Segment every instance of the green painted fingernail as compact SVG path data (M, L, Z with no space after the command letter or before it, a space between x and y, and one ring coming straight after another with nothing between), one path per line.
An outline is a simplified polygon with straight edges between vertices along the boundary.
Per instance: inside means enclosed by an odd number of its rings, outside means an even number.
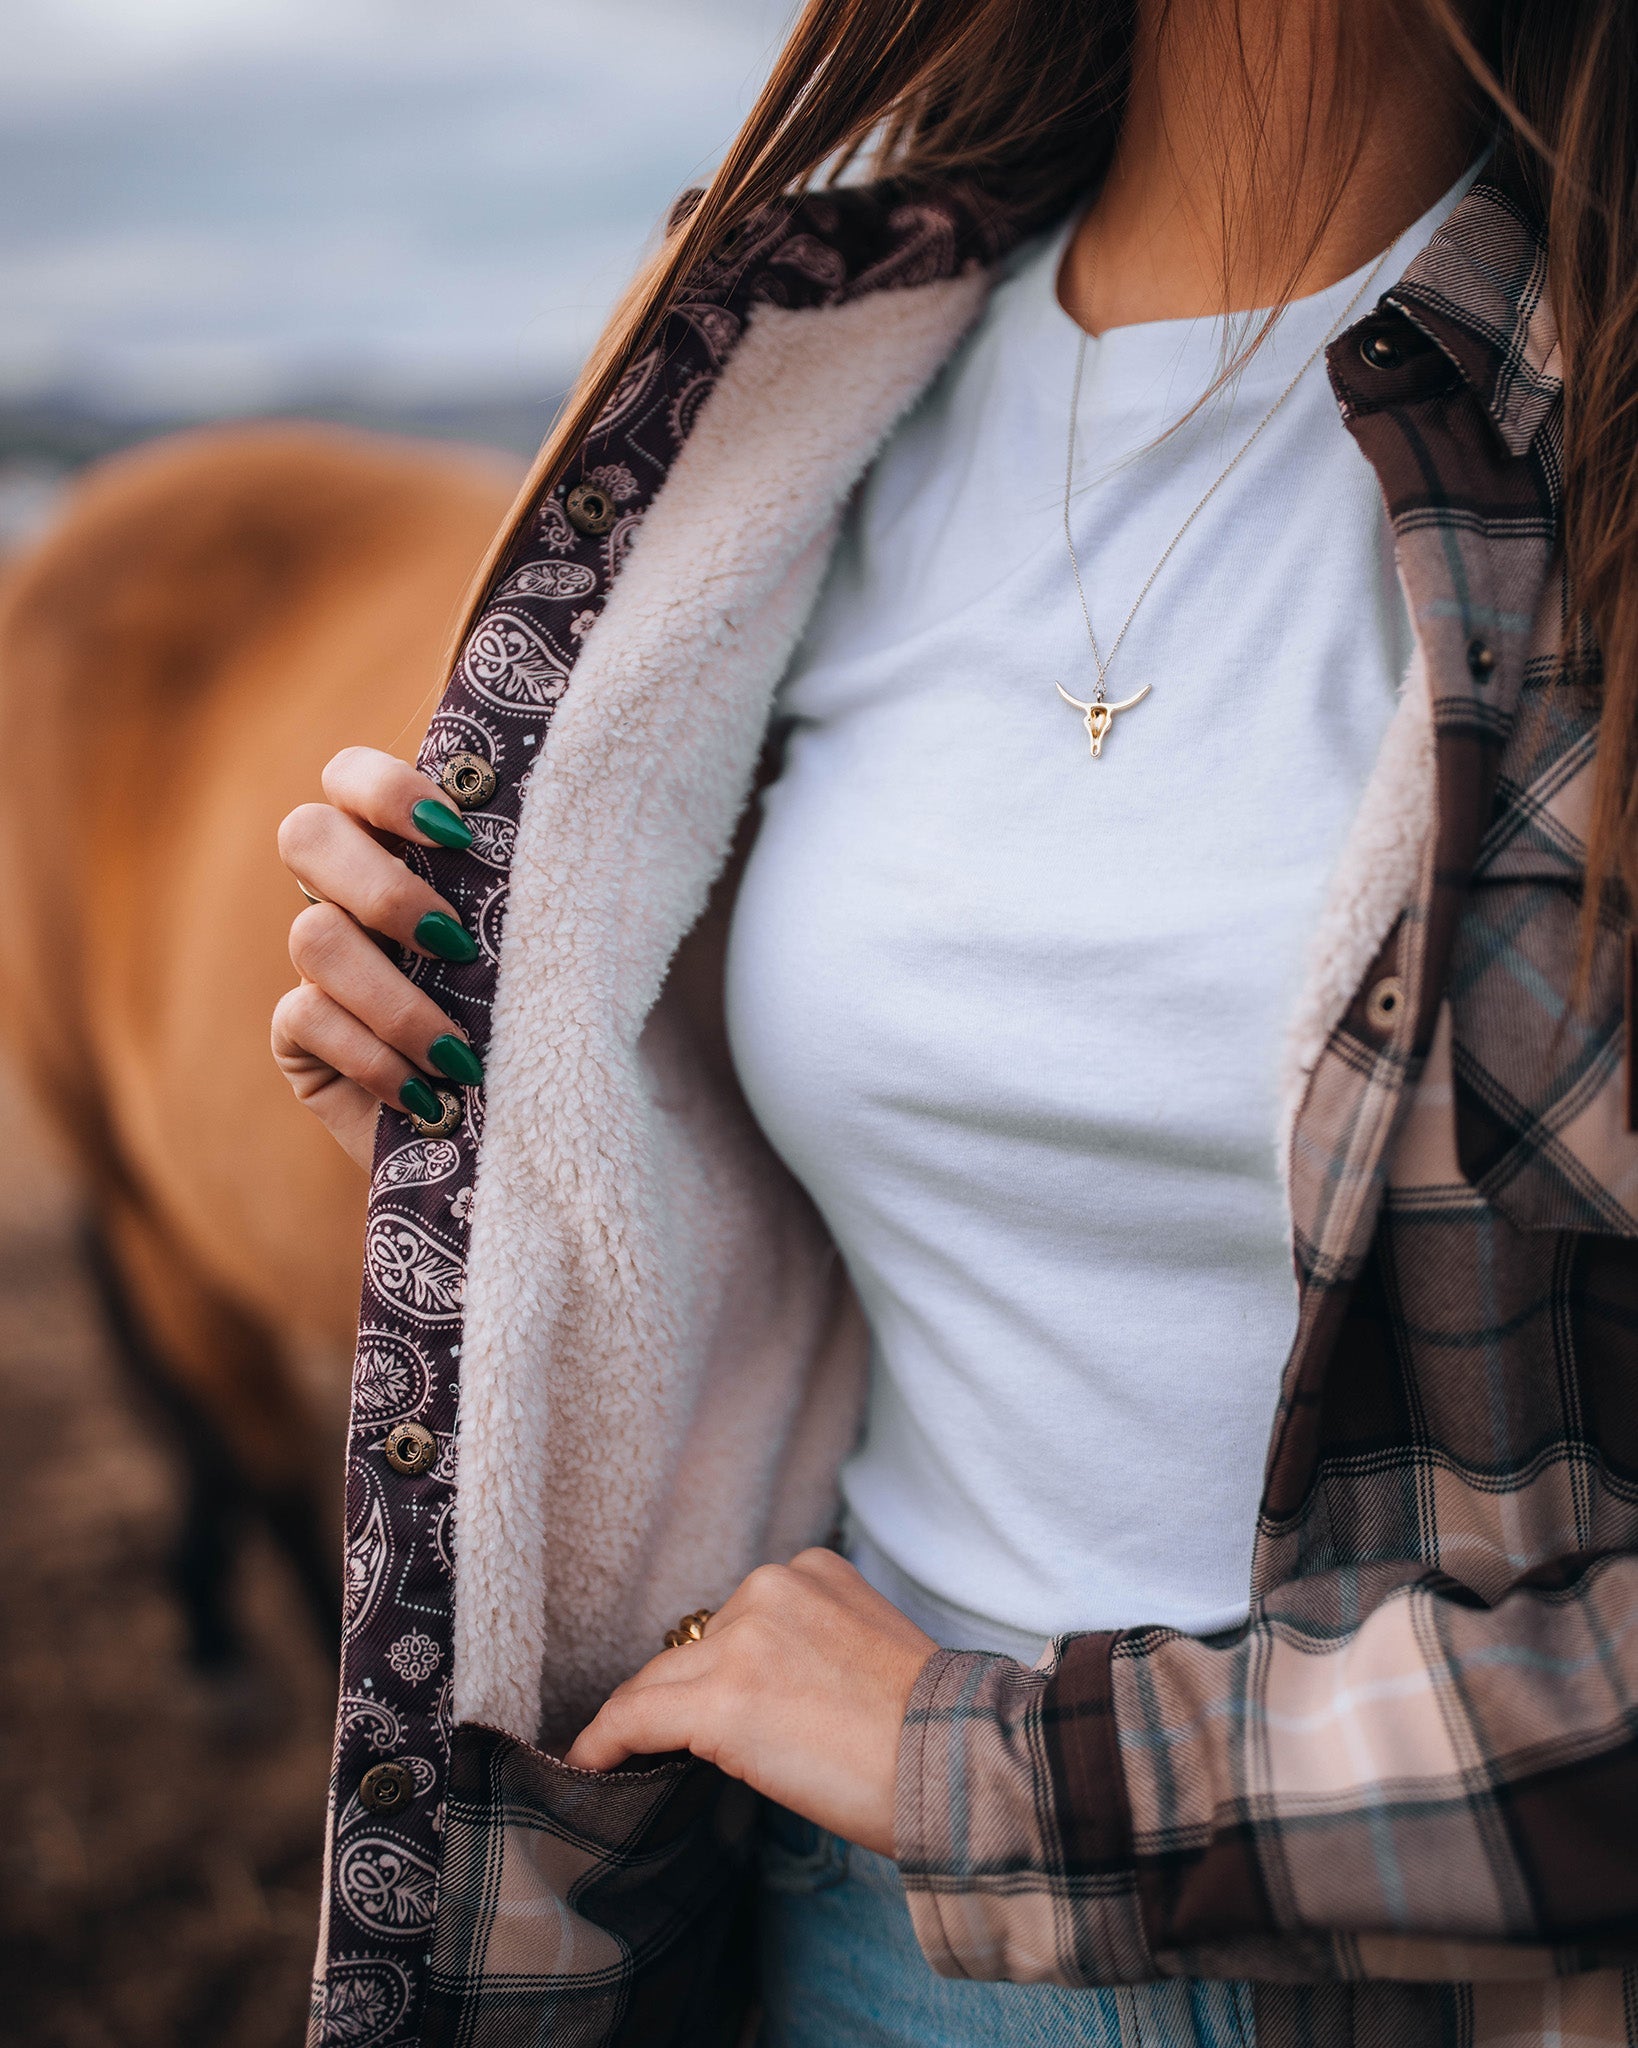
M455 1033L445 1033L431 1043L428 1055L430 1062L444 1075L462 1085L475 1086L482 1084L484 1076L483 1062L469 1044Z
M478 958L479 948L458 920L441 911L431 911L422 916L415 927L415 940L436 958L457 964L468 964Z
M439 846L464 852L474 843L474 833L457 812L438 800L428 798L417 802L412 809L411 817L416 826Z
M400 1101L409 1112L427 1122L437 1122L444 1116L444 1104L430 1084L418 1076L410 1076L401 1086L399 1091Z

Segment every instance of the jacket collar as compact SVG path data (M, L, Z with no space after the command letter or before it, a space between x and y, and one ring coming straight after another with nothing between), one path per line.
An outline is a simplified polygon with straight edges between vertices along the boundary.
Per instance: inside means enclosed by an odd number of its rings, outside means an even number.
M1432 339L1453 363L1482 404L1510 453L1523 456L1561 404L1563 381L1559 333L1548 295L1547 243L1540 224L1497 184L1480 180L1462 200L1386 299Z

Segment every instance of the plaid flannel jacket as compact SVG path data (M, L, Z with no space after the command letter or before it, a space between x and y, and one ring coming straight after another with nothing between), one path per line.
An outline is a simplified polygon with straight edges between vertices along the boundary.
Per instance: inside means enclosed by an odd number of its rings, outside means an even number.
M937 1967L953 1974L1100 1983L1170 1974L1257 1979L1260 2048L1307 2042L1625 2042L1638 2038L1630 1959L1638 1932L1638 1146L1625 1125L1621 924L1613 910L1599 940L1588 1004L1570 1005L1598 712L1596 676L1560 673L1563 591L1555 562L1562 384L1539 235L1501 193L1481 187L1406 281L1330 353L1342 418L1379 474L1432 691L1434 814L1412 899L1311 1074L1289 1161L1300 1313L1267 1462L1248 1622L1209 1640L1158 1629L1065 1637L1042 1670L972 1654L940 1653L918 1683L901 1752L897 1841L919 1937Z
M1330 352L1341 415L1379 475L1426 670L1432 720L1430 821L1403 912L1314 1063L1291 1142L1291 1194L1301 1311L1268 1459L1249 1621L1210 1640L1152 1629L1066 1638L1038 1671L998 1658L941 1652L918 1683L901 1743L897 1847L923 1949L946 1974L1095 1984L1175 1974L1255 1979L1259 2048L1638 2044L1638 1974L1625 1970L1638 1920L1638 1143L1624 1121L1620 908L1611 906L1584 1007L1570 1007L1598 702L1596 673L1558 674L1564 597L1555 561L1562 391L1539 231L1504 191L1480 184L1403 283ZM461 1276L483 1098L445 1141L381 1120L349 1466L348 1623L313 2041L320 2048L733 2041L751 1974L738 1935L747 1803L706 1766L666 1759L593 1785L509 1736L451 1720L449 1674ZM559 491L521 520L421 757L483 753L501 778L481 813L481 860L416 856L485 940L479 963L418 969L480 1042L486 1033L518 806L584 634L755 305L822 305L949 276L998 255L1016 230L969 196L862 189L770 209L705 266L571 468L619 506L612 532L570 528ZM382 1430L413 1416L439 1455L407 1477L384 1472ZM397 1773L390 1811L370 1788L385 1758Z

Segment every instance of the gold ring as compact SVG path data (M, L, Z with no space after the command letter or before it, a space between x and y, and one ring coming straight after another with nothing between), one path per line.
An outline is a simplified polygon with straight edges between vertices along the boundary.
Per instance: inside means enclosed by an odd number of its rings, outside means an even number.
M322 904L325 900L312 892L301 880L297 878L297 887L310 904Z
M676 1627L666 1632L664 1642L667 1649L679 1647L702 1639L706 1625L713 1617L715 1610L703 1608L681 1618Z

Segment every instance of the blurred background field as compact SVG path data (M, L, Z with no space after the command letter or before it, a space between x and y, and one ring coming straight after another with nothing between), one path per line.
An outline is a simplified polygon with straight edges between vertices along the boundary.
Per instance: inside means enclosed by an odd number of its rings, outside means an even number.
M0 493L12 530L35 519L63 471L114 446L192 419L272 412L341 419L532 451L556 400L671 197L712 164L748 104L785 10L782 0L184 0L7 0L0 21Z
M749 102L787 9L778 0L225 0L10 0L0 12L0 558L28 546L86 462L182 425L266 416L328 420L529 452L604 314L674 194L709 169ZM80 1247L77 1190L10 1074L0 1067L0 1409L8 1455L0 1509L0 2042L38 2048L289 2048L302 2038L334 1676L285 1565L257 1538L247 1547L237 1598L249 1644L246 1670L206 1677L191 1669L166 1566L180 1515L180 1467L162 1418L110 1345Z
M251 1662L228 1684L194 1675L183 1656L182 1627L163 1569L177 1515L178 1467L162 1432L116 1368L77 1249L75 1192L8 1076L0 1073L7 1170L0 1178L0 1408L10 1452L0 1537L0 1841L0 2039L25 2048L169 2048L199 2042L275 2048L297 2041L311 1955L333 1676L280 1568L262 1546L249 1551L239 1587Z

